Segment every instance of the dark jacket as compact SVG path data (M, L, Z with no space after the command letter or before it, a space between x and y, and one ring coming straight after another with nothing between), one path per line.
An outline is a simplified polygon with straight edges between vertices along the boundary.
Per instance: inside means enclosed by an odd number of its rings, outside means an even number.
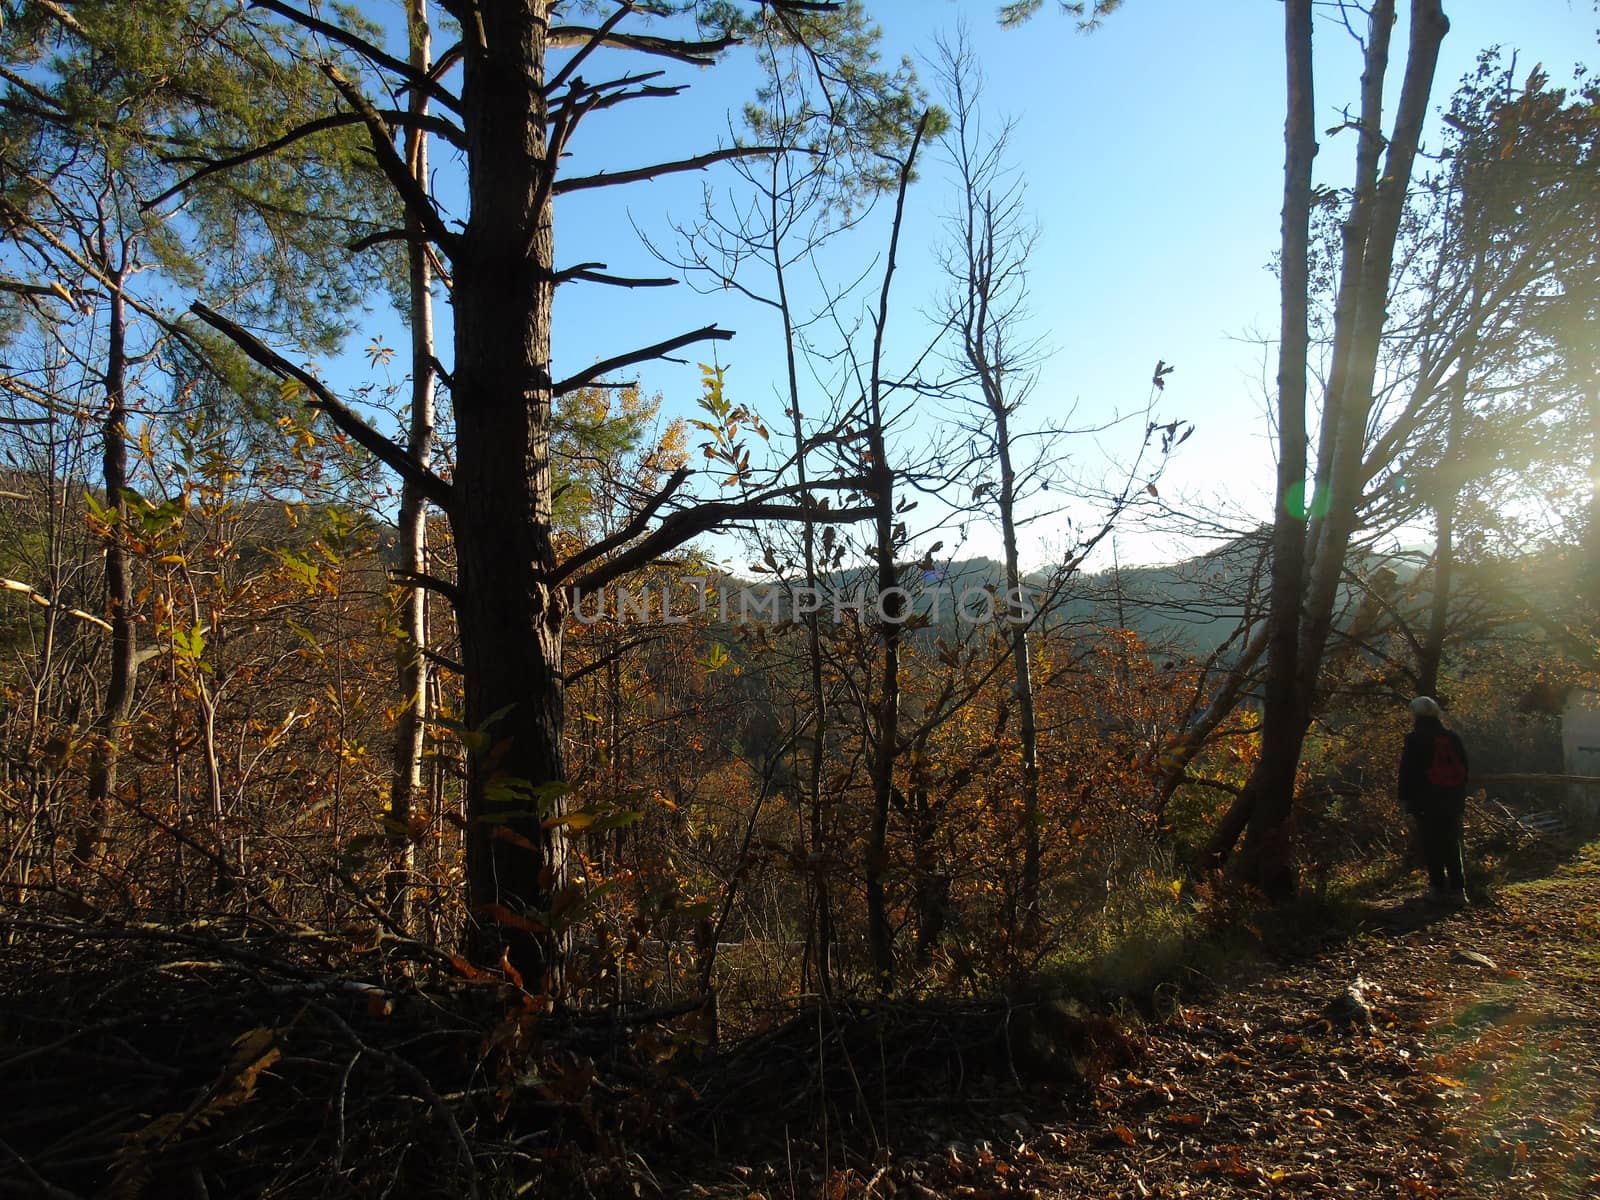
M1451 804L1463 803L1468 791L1466 782L1453 786L1441 786L1430 782L1429 771L1434 761L1436 741L1442 735L1450 740L1464 768L1468 764L1467 752L1461 738L1434 717L1417 717L1413 730L1406 736L1400 764L1398 793L1401 804L1408 813L1419 814Z

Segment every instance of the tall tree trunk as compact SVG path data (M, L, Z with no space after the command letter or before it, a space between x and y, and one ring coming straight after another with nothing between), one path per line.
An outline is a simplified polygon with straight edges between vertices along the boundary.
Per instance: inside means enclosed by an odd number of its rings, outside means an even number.
M428 643L426 591L413 583L404 598L398 691L399 713L395 726L388 825L393 846L390 869L386 881L386 903L392 919L402 928L409 928L411 917L410 885L415 843L410 827L417 800L423 789L422 769L429 672L424 652ZM412 389L407 451L424 468L430 467L434 432L434 361L431 258L419 220L411 213L407 217ZM417 484L407 480L402 487L398 532L401 571L413 578L427 573L426 502ZM411 67L426 72L432 65L427 0L406 0ZM428 153L426 132L413 125L406 130L406 163L423 190L428 187ZM418 87L411 92L409 110L420 115L428 110L427 94Z
M873 457L870 474L875 514L874 564L882 657L874 723L877 740L871 765L873 799L865 873L869 952L875 979L880 991L891 991L894 973L893 931L889 916L884 878L888 865L888 821L895 795L894 772L899 753L900 682L899 654L905 611L895 560L894 512L894 478L888 462L879 383L875 370L872 386L874 394L869 406L868 448Z
M1428 623L1419 652L1417 687L1420 694L1432 697L1437 695L1448 621L1455 563L1454 527L1461 486L1458 453L1473 355L1473 344L1470 338L1451 384L1446 442L1441 467L1440 494L1436 499L1436 546L1433 564L1433 581Z
M110 295L105 385L107 410L102 429L102 484L112 521L103 541L104 569L108 620L111 626L110 669L101 707L92 726L94 742L89 763L84 820L75 839L74 858L88 863L104 844L110 826L110 799L115 790L120 736L131 709L137 666L130 569L126 548L126 497L128 464L126 375L127 349L126 301L122 290L123 275L120 267L106 272Z
M1008 615L1013 623L1010 635L1015 695L1018 703L1022 798L1023 855L1020 897L1023 939L1031 944L1038 939L1040 914L1041 850L1040 773L1038 754L1038 730L1028 634L1030 626L1022 596L1023 581L1016 523L1017 476L1013 465L1006 400L997 370L985 374L985 389L995 426L996 444L1000 468L999 511L1005 560Z
M1206 854L1213 865L1223 862L1264 794L1292 793L1303 721L1300 715L1298 655L1308 503L1306 425L1311 187L1313 161L1317 152L1312 55L1313 0L1287 0L1285 7L1287 108L1282 219L1280 360L1278 375L1278 462L1266 644L1268 663L1264 690L1263 753L1245 789L1219 825Z
M1274 562L1268 672L1260 758L1238 802L1220 826L1210 848L1213 862L1227 857L1242 826L1247 832L1236 873L1273 896L1291 892L1295 885L1289 826L1299 757L1316 702L1318 683L1349 543L1356 528L1365 479L1366 432L1387 305L1394 248L1443 37L1449 27L1437 0L1412 0L1407 64L1394 127L1379 174L1376 140L1382 139L1381 100L1393 0L1382 0L1373 9L1364 76L1356 198L1347 228L1334 342L1318 450L1317 498L1304 510L1311 522L1305 538L1298 536L1299 514L1286 509L1286 473L1280 448L1280 507L1274 519L1274 553L1295 555L1291 563ZM1310 5L1288 4L1291 115L1287 132L1284 252L1284 343L1280 358L1280 426L1304 412L1304 250L1298 213L1291 238L1289 198L1309 200L1309 172L1301 160L1309 144L1314 154L1314 129L1310 113L1297 116L1297 92L1310 102ZM1298 646L1289 650L1289 622L1299 621Z
M561 830L543 821L562 810L564 686L561 671L564 594L549 583L556 563L551 536L551 427L550 326L554 287L552 185L556 167L547 145L544 76L548 5L538 0L479 0L463 27L462 125L466 130L470 218L457 244L453 285L455 365L452 386L457 428L457 458L450 517L458 555L457 616L465 683L465 715L474 735L468 775L467 873L470 908L479 925L475 948L492 956L502 944L531 987L559 966L559 940L549 913L562 880L565 854Z
M868 472L874 512L874 559L880 634L883 651L875 720L877 743L871 766L873 800L865 872L869 952L876 985L882 993L893 990L895 959L884 878L888 867L887 823L895 797L894 770L900 753L900 700L899 649L905 621L905 597L899 586L894 505L894 476L887 453L885 403L887 386L882 374L884 341L905 201L917 152L930 117L924 113L900 171L895 210L875 325L867 406L867 446L872 458Z
M1358 195L1370 193L1370 219L1363 223L1359 281L1355 289L1353 310L1341 322L1336 314L1335 353L1324 410L1333 414L1331 469L1325 481L1329 502L1314 537L1299 663L1303 690L1314 692L1318 668L1331 631L1335 602L1349 541L1359 521L1359 508L1365 481L1366 430L1372 408L1377 359L1387 311L1394 248L1443 37L1448 27L1438 0L1412 0L1407 64L1394 126L1380 176L1375 166L1358 179ZM1369 116L1363 104L1363 136L1381 137L1381 109ZM1323 438L1331 432L1325 419Z
M811 727L805 777L812 869L808 878L810 926L807 934L819 992L826 998L832 990L834 932L826 852L828 833L823 788L828 717L820 627L821 613L815 610L804 614L811 714ZM781 161L773 160L773 184L769 193L772 239L771 252L785 347L788 402L795 449L796 482L803 490L809 478L798 374L796 335L789 298L783 250L779 176ZM801 527L804 580L814 605L819 585L815 520L808 516ZM810 509L810 496L802 491L802 502Z
M1587 411L1589 422L1589 451L1591 491L1583 540L1586 568L1580 581L1583 596L1592 610L1600 614L1600 354L1592 358L1587 393Z

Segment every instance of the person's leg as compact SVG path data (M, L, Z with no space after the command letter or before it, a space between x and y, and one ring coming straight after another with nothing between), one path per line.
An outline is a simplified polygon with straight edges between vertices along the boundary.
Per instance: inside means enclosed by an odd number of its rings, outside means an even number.
M1444 869L1449 887L1453 892L1461 893L1465 892L1463 843L1464 837L1464 802L1457 802L1450 805L1442 816L1441 823L1445 830L1442 843Z
M1435 894L1442 894L1447 887L1446 867L1447 855L1446 846L1449 833L1449 823L1444 814L1431 805L1419 814L1421 838L1431 888Z

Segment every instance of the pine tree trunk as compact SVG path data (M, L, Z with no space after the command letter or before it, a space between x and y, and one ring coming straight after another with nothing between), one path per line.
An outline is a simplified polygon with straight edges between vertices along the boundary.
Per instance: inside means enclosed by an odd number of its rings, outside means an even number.
M467 876L470 906L478 925L475 949L490 957L503 945L531 988L559 968L559 940L549 912L564 871L564 842L559 828L546 828L544 818L562 811L564 686L561 673L563 594L548 583L556 563L551 538L551 431L550 325L554 287L551 188L555 167L547 151L544 75L547 5L534 0L481 0L465 33L462 97L472 215L457 245L453 292L455 362L452 389L458 432L451 523L458 556L457 616L465 683L465 717L473 731L468 780Z

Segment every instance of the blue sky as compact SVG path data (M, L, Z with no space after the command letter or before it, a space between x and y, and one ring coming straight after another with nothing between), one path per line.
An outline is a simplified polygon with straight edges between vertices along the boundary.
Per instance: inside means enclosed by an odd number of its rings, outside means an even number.
M1037 420L1089 424L1142 406L1156 359L1177 364L1163 401L1162 417L1191 419L1199 427L1161 481L1163 497L1191 507L1228 507L1242 525L1268 517L1272 457L1264 380L1273 370L1272 354L1254 339L1276 330L1276 284L1267 266L1277 242L1282 158L1282 8L1269 0L1131 0L1093 36L1082 36L1049 9L1019 31L999 29L990 0L868 0L868 11L883 27L885 57L931 55L934 38L964 21L987 76L985 113L1017 121L1012 150L1042 232L1031 266L1033 330L1052 350L1032 401ZM558 305L554 347L558 377L601 358L711 322L739 330L734 340L643 371L645 387L663 392L668 416L689 413L700 386L693 360L718 355L734 396L780 416L774 391L782 363L774 318L726 293L700 297L686 288L630 292L580 285L564 289ZM753 72L738 63L708 71L675 67L670 78L692 85L688 96L597 115L583 131L569 172L630 166L704 150L720 136L755 82ZM1596 14L1589 0L1445 0L1451 23L1435 87L1436 107L1490 44L1518 49L1523 70L1540 61L1560 83L1580 61L1594 60ZM735 182L730 172L713 173L565 197L558 212L558 263L599 259L620 273L661 273L633 234L632 223L660 238L672 218L691 218L705 184L724 190ZM893 329L895 349L907 355L927 337L926 313L941 286L932 253L953 196L943 170L931 160L909 199ZM1325 14L1317 28L1319 125L1331 127L1357 91L1358 51L1342 28ZM1128 526L1117 539L1123 562L1173 559L1195 548L1189 541ZM1114 430L1070 445L1075 473L1094 478L1138 437ZM1348 182L1353 137L1323 137L1317 172L1335 187ZM881 222L868 225L837 270L864 265L884 244ZM354 343L378 333L399 346L404 331L377 305ZM1055 551L1063 532L1042 521L1030 538L1037 560ZM913 441L941 419L934 406L921 406ZM970 551L993 553L996 539L973 529ZM448 197L450 159L435 152Z

